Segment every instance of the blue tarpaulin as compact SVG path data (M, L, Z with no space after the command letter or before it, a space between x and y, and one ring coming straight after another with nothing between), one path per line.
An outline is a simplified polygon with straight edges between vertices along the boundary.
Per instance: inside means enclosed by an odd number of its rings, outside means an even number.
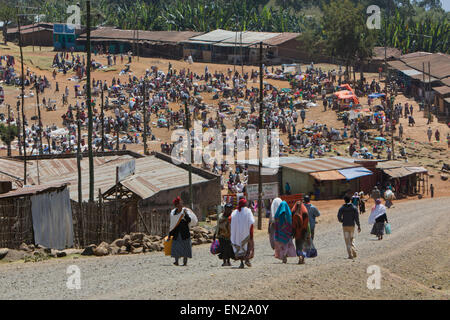
M373 93L375 94L370 94L368 97L372 99L380 98L381 97L385 97L385 94L381 93Z
M353 168L337 170L348 180L351 180L356 178L373 174L371 171L365 168L361 167L356 167L358 168Z

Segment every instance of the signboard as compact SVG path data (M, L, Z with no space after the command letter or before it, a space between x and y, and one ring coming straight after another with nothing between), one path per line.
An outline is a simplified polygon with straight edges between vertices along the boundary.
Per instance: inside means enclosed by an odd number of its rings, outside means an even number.
M262 184L262 198L263 200L268 199L273 199L277 197L278 197L278 183L274 182L276 183L266 183ZM258 200L258 184L250 184L245 188L247 188L248 200Z
M131 175L133 175L135 172L135 161L134 159L121 165L117 167L118 175L118 182L122 181Z

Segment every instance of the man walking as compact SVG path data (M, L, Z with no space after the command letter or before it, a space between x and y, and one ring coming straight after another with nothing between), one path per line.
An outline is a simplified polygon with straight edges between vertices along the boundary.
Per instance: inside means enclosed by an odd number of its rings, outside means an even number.
M358 212L355 206L350 203L350 197L346 195L344 198L345 204L339 209L337 217L339 222L342 223L343 228L344 238L348 254L348 259L354 259L357 255L354 241L354 237L355 223L358 227L358 233L362 232L361 231Z
M432 183L430 186L430 190L431 198L435 197L434 196L434 187Z
M300 113L301 118L302 120L303 125L306 117L306 112L303 108Z
M310 203L310 197L309 195L305 195L304 198L304 205L308 211L308 216L310 225L311 233L311 239L314 240L314 233L316 221L316 217L320 216L320 212L319 211L314 205Z
M430 144L431 142L431 138L433 133L431 127L429 127L427 131L427 134L428 138Z

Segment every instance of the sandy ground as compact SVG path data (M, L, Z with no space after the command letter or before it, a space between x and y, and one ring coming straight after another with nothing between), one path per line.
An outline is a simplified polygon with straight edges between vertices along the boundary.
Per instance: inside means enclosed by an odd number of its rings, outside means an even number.
M413 103L416 122L416 127L408 127L406 119L401 119L404 129L404 135L406 139L402 142L395 142L397 153L401 144L405 146L409 162L425 166L429 169L432 177L429 182L434 184L437 196L444 195L449 195L449 180L443 182L440 178L439 171L443 162L447 162L450 154L446 139L449 128L443 123L439 123L435 120L431 125L433 132L438 128L441 134L441 142L436 142L432 137L432 142L428 143L426 132L428 128L426 124L427 120L418 110L418 104L400 94L395 101ZM41 98L53 99L60 103L62 99L62 92L67 85L70 91L69 103L74 105L76 101L73 92L73 87L76 83L68 80L74 74L70 72L66 75L58 74L56 80L59 84L60 92L55 94L54 91L55 85L51 75L52 70L51 65L54 54L51 48L43 47L41 52L37 46L34 51L31 47L24 47L25 71L28 66L31 71L48 78L52 84L52 89L48 89ZM216 70L224 72L229 68L234 69L233 65L225 65L198 63L190 65L183 61L146 58L134 58L131 67L134 75L140 77L152 66L157 66L160 70L167 71L170 62L175 70L189 69L199 74L203 74L206 65L212 73ZM323 111L322 101L318 101L319 107L308 109L305 125L309 125L313 122L326 123L328 127L343 128L343 123L337 120L336 112L331 110ZM110 84L113 77L119 78L123 81L128 81L128 75L119 76L119 72L123 67L118 57L117 61L118 65L114 66L107 71L96 71L92 73L92 78L98 80L106 80ZM172 132L164 128L158 128L153 124L152 129L157 141L149 143L149 151L160 150L160 142L170 142ZM10 104L14 113L16 104L20 91L18 87L5 87L5 103L0 108L0 113L7 114L6 104ZM66 110L61 107L56 111L42 111L44 125L61 125L61 116ZM34 122L29 119L37 114L35 97L25 98L25 112L30 124ZM18 47L10 43L6 46L0 44L0 54L11 54L15 56L18 63L19 59ZM348 144L334 146L337 149L325 156L331 156L339 154L347 155ZM217 108L218 100L212 100L212 94L202 93L205 103ZM279 88L289 87L288 82L266 79L264 80ZM132 144L126 147L131 150L143 153L143 146ZM93 56L93 60L106 64L106 56ZM326 70L336 68L336 66L325 64L319 66ZM369 81L373 78L378 79L377 74L364 74ZM244 71L249 72L258 68L245 65ZM235 124L228 118L225 123L229 129ZM171 102L170 107L175 110L179 109L181 106ZM5 145L0 149L0 155L6 155ZM367 106L367 98L361 98L361 103ZM156 122L156 115L152 115L151 122ZM300 120L297 126L297 130L303 127ZM283 141L287 142L287 135L282 135ZM295 154L305 156L308 151ZM248 85L258 87L258 83L251 83ZM19 71L20 63L16 64L16 71ZM14 148L12 154L17 154L18 150ZM236 70L241 71L241 67L237 65ZM211 116L215 117L215 112L211 112ZM110 110L107 114L112 115ZM80 102L84 100L77 98ZM26 89L27 94L30 89Z
M286 265L275 259L268 240L265 221L263 230L255 233L255 257L252 261L253 268L237 269L238 263L234 262L232 267L221 267L221 261L209 253L209 245L193 247L193 257L186 267L173 267L171 258L158 253L125 256L91 257L73 259L51 260L34 263L20 263L0 264L0 299L196 299L203 300L228 299L260 300L271 299L293 300L318 299L439 299L448 300L450 296L450 269L448 231L450 226L449 197L445 198L426 199L396 203L387 213L393 232L380 241L370 234L371 226L367 224L368 214L360 215L362 232L355 236L358 257L353 260L347 258L341 226L336 220L336 208L327 212L324 202L316 203L322 212L321 219L316 227L315 245L318 251L318 257L306 260L306 265L297 265L297 258L290 258ZM68 290L66 284L68 277L66 272L69 265L79 266L81 274L81 290ZM381 279L379 289L368 289L367 282L370 275L367 270L371 266L379 267Z

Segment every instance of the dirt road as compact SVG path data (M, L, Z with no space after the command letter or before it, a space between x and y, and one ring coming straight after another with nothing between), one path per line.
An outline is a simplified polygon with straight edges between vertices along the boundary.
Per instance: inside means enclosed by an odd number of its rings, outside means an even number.
M371 235L367 212L361 218L362 232L355 237L359 257L354 261L347 259L341 226L332 219L326 219L317 225L315 243L319 253L317 258L307 260L305 265L296 265L296 258L291 258L286 266L274 258L266 234L262 232L256 238L256 250L252 268L237 269L238 262L231 268L222 268L218 259L210 254L208 246L194 247L192 259L187 267L174 267L171 259L159 253L128 256L113 256L101 258L81 258L76 260L52 261L24 264L12 264L0 266L0 299L449 299L450 279L450 244L449 240L450 220L449 198L436 198L398 203L387 212L394 233L377 242ZM81 290L67 290L67 267L74 264L81 269ZM377 265L381 270L381 290L367 290L367 267Z

